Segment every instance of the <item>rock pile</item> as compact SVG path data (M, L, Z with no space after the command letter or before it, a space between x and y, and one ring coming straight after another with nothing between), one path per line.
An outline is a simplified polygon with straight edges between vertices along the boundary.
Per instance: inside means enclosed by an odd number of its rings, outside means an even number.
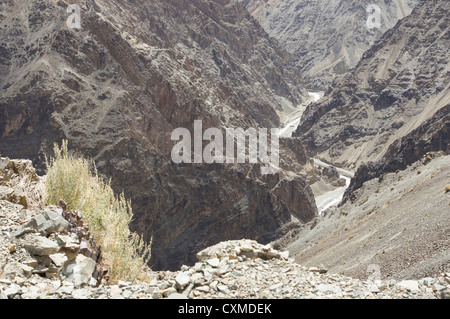
M106 269L101 265L101 248L97 247L90 233L86 224L82 227L70 227L71 223L62 216L72 216L68 213L64 212L61 208L53 206L45 207L43 213L33 218L22 228L10 233L10 237L18 239L18 243L33 257L29 260L25 261L21 266L24 274L28 277L34 274L41 274L51 278L65 277L65 280L74 283L75 288L87 283L98 286L107 273Z
M46 278L35 276L25 280L19 276L9 279L0 279L0 298L22 298L81 299L92 298L103 299L236 299L253 298L257 299L306 298L364 298L373 299L377 298L396 299L450 298L450 272L441 277L402 281L388 280L363 281L336 274L330 274L323 268L307 268L285 259L287 254L249 240L221 242L199 253L200 260L192 267L184 266L178 272L155 272L150 283L133 283L121 281L114 285L102 285L95 287L91 284L77 285L69 280Z
M288 260L289 252L280 252L275 250L269 245L259 245L256 241L250 240L243 240L241 241L232 241L224 242L208 248L198 253L197 257L200 262L207 261L209 264L214 263L210 266L215 266L219 265L219 261L225 259L242 261L248 259L253 259L260 258L264 260L279 259Z
M18 185L22 184L28 187L33 184L38 189L39 178L36 174L30 161L18 160L10 160L6 158L0 158L0 174L1 178L0 187L0 217L2 230L0 244L7 245L8 254L0 259L0 278L21 276L23 281L35 275L61 280L72 283L77 287L87 284L98 286L103 280L108 281L108 272L101 264L102 258L101 247L97 246L89 230L89 226L83 220L80 213L65 211L65 202L60 202L63 208L55 206L48 206L43 208L30 206L29 201L34 202L32 197L24 191L19 198L16 191Z

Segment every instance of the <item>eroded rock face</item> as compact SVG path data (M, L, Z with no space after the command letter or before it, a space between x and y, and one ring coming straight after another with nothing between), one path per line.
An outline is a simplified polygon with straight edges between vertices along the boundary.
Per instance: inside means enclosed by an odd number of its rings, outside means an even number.
M0 157L0 200L12 203L27 208L31 208L35 206L39 206L43 199L41 192L42 184L42 179L37 175L32 163L30 160L20 160L14 159L12 160L6 157Z
M355 169L364 162L376 161L382 158L392 143L413 131L450 102L450 94L447 66L449 58L449 41L450 37L448 11L449 3L445 1L427 1L418 6L409 16L403 19L393 28L384 34L365 54L353 71L336 81L336 86L326 94L325 98L315 105L311 105L305 112L299 127L293 135L301 138L308 153L338 166Z
M258 175L259 166L245 165L241 167L176 165L171 161L171 132L180 126L192 130L194 120L203 120L203 127L261 127L272 128L280 126L276 109L281 108L279 96L299 104L303 91L296 88L298 77L281 66L289 59L289 54L277 46L239 3L232 1L136 1L132 3L116 0L87 1L80 3L82 24L80 29L67 29L67 3L12 0L2 4L0 83L0 153L11 157L33 159L40 173L44 172L44 154L49 154L54 142L66 138L71 148L94 160L101 174L111 178L115 190L126 194L133 201L135 216L134 229L153 239L152 265L157 269L177 267L192 260L198 250L219 241L247 236L264 242L275 238L290 219L291 211L306 222L317 213L309 187L298 176L282 182L305 193L288 196L281 190L273 190L275 183ZM292 158L304 159L303 148L289 148ZM286 179L282 173L271 178L275 180Z
M287 49L293 56L290 66L302 73L305 84L312 89L325 90L338 77L357 65L363 54L367 50L388 30L393 27L402 18L410 14L411 10L419 2L402 0L384 1L359 0L355 1L313 0L272 1L262 0L241 0L253 17L258 20L266 31L280 42L281 46ZM380 8L380 28L368 28L367 23L369 16L367 9L375 4Z
M155 258L150 265L155 269L173 269L178 267L181 259L187 264L195 263L195 254L190 253L230 238L235 239L245 235L262 243L267 243L276 239L287 230L286 226L291 222L291 212L301 221L310 221L317 213L314 197L309 187L301 177L291 177L280 174L256 177L260 171L258 167L245 167L227 168L217 164L210 167L206 175L204 166L187 166L180 168L170 167L152 177L148 184L151 188L147 192L148 203L151 203L153 214L136 214L134 225L139 232L153 236L152 254L168 256L165 258Z
M435 113L433 117L429 119L419 127L404 137L391 144L388 150L381 160L364 164L359 167L351 183L344 196L344 201L350 200L354 200L354 192L360 188L365 182L375 178L382 178L384 174L405 170L410 164L422 159L425 164L437 155L444 155L450 153L450 104Z

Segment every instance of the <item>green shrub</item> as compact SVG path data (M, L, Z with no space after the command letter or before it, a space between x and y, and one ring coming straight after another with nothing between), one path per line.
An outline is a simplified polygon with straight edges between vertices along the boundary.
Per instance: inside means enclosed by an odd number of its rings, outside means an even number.
M87 221L97 243L102 246L103 256L103 262L111 271L110 282L114 283L119 280L134 281L138 279L143 280L142 274L151 255L150 248L151 244L145 244L142 238L130 231L129 227L132 217L131 201L125 199L124 195L115 196L109 181L105 182L98 174L95 165L91 165L86 159L69 155L67 140L63 141L61 148L55 143L54 148L54 157L47 161L47 172L45 183L46 200L47 204L57 204L61 199L66 202L68 210L76 210L82 213L83 218Z

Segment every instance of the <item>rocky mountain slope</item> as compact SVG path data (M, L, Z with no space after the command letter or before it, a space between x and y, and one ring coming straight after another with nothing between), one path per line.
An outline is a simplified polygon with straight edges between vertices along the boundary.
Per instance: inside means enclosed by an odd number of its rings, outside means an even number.
M333 272L344 273L353 277L365 278L368 269L377 269L383 278L407 279L434 275L447 270L450 264L450 252L448 248L449 200L449 123L450 100L449 45L450 34L448 13L449 3L444 1L428 1L422 3L370 48L353 70L339 79L335 88L329 90L323 100L307 108L295 136L304 141L307 153L337 166L357 170L340 206L328 209L321 216L299 230L294 230L277 243L278 247L286 247L300 264L308 266L322 263Z
M56 298L133 298L449 298L450 291L449 208L449 55L448 1L425 1L384 35L365 54L353 70L343 75L320 103L309 105L295 137L281 139L281 169L276 175L261 175L260 164L175 164L171 159L171 132L177 127L193 128L193 121L201 119L205 127L280 127L280 115L303 102L302 79L287 53L271 39L237 0L152 1L90 0L81 2L81 29L68 29L66 8L71 1L36 1L10 0L0 3L0 155L33 159L40 175L44 173L44 157L56 141L66 138L74 151L92 158L103 175L112 178L113 187L133 200L133 229L153 241L151 266L137 283L123 282L108 284L107 270L102 268L101 253L82 218L59 207L42 205L41 180L30 161L0 158L0 298L19 299ZM331 44L321 37L317 47L327 65L314 63L324 68L308 78L313 87L320 87L348 68L344 60L353 61L359 53L356 42L366 44L379 36L376 29L368 37L355 31L356 22L350 18L340 27L349 35ZM357 171L341 207L327 209L319 216L310 184L316 185L315 193L343 185L337 169L331 166L315 169L309 155ZM329 2L330 17L363 16L366 2ZM409 3L401 1L385 1L381 5L388 14L385 21L394 21L408 14ZM259 19L258 12L296 14L292 2L268 1L266 12L256 6L252 14ZM312 25L319 4L307 7L310 14L300 20ZM263 3L245 0L247 7ZM328 28L330 20L316 24Z
M361 163L380 160L394 141L408 135L450 103L449 74L449 42L450 36L448 11L450 7L448 1L425 1L413 11L411 15L405 18L385 34L368 50L355 68L338 80L335 89L330 89L325 98L318 103L309 107L305 112L299 127L293 135L301 138L308 153L330 163L355 170ZM423 155L420 150L415 157Z
M409 166L425 157L425 161L430 161L433 157L434 152L441 152L444 154L450 154L450 105L448 105L436 112L433 116L412 132L391 144L387 152L379 161L362 164L358 169L344 197L344 201L353 200L354 194L366 181L377 178L382 179L384 174L396 172L405 170Z
M450 269L450 257L448 224L450 224L450 193L447 189L450 178L450 156L440 152L432 152L410 165L404 170L384 174L378 178L367 180L362 186L352 193L352 198L339 207L330 208L313 222L286 236L286 241L280 241L275 247L288 249L295 261L305 266L314 266L322 264L334 273L341 273L359 279L367 278L367 269L376 267L382 279L408 280L416 278L437 276Z
M270 0L241 0L250 13L258 20L265 30L293 55L291 67L301 74L305 83L309 88L317 90L326 90L335 78L356 66L363 54L367 50L388 30L393 27L402 18L410 14L411 10L418 1L403 0L381 1L360 0L356 1L312 0L290 0L286 1ZM369 6L375 4L380 8L380 23L379 28L367 28L367 22L373 11L367 12Z
M41 175L44 171L44 154L50 154L53 142L68 139L70 148L94 160L100 173L109 178L117 192L125 191L126 196L132 200L135 217L133 227L148 240L153 236L151 267L155 269L176 269L183 263L194 263L196 252L219 241L246 237L267 243L287 231L293 216L304 223L311 220L317 212L311 190L302 177L283 171L275 175L261 176L258 165L177 165L171 161L171 132L178 126L192 130L195 120L203 120L203 127L262 127L271 128L280 126L277 111L287 101L295 105L302 101L303 89L299 88L297 75L282 67L291 56L272 40L237 1L142 1L103 0L69 1L34 1L10 0L1 2L0 49L0 152L3 156L32 159ZM66 9L71 2L80 5L81 28L68 28ZM306 161L303 147L291 143L287 150L292 165Z
M445 273L416 280L385 280L369 274L367 280L359 280L340 274L330 273L324 267L305 267L293 262L288 252L275 250L271 245L263 245L252 240L225 241L196 253L196 263L191 267L184 265L176 272L165 271L157 272L146 269L138 282L110 282L107 276L98 276L105 273L98 250L86 243L86 236L77 232L78 226L71 224L71 219L65 217L64 208L42 204L42 178L37 175L30 161L0 158L0 299L213 299L227 299L296 298L300 299L321 298L345 298L350 299L399 298L450 298L450 273ZM88 230L90 225L82 225L82 231ZM22 192L19 205L17 192Z

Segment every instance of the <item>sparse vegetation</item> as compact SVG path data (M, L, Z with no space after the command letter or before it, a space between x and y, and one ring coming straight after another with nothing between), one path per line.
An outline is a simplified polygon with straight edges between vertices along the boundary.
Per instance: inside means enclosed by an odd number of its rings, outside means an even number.
M358 204L358 206L360 206L367 202L369 198L369 196L366 196L365 198L361 200Z
M438 175L441 171L442 170L438 169L434 171L433 171L431 175L431 178L433 178Z
M111 271L111 283L120 280L134 281L141 278L143 271L150 256L150 244L145 244L142 238L129 230L129 225L132 219L131 201L125 199L124 195L116 196L110 186L110 182L105 182L98 174L94 165L90 164L86 159L73 156L69 154L67 141L63 141L61 148L55 143L54 148L54 158L47 159L47 174L45 182L46 200L47 204L56 204L62 199L66 202L68 210L76 210L82 213L83 217L88 223L96 241L102 248L104 257L103 262Z
M448 184L444 187L445 193L450 192L450 184Z

